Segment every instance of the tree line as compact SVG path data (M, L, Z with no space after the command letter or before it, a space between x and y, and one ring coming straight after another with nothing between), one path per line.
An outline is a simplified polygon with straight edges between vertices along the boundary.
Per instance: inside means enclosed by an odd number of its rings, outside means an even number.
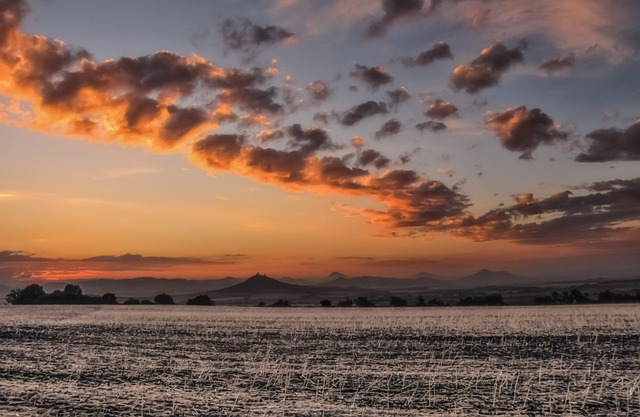
M615 293L609 290L598 293L597 298L590 298L589 293L584 293L577 289L572 289L568 291L554 291L548 295L535 297L534 302L536 304L542 305L565 304L585 304L608 303L629 303L640 302L640 290L635 290L635 293Z
M19 305L48 304L119 304L116 295L112 293L106 293L101 296L90 295L84 294L79 285L69 284L65 286L63 290L56 290L48 294L40 284L30 284L24 288L12 290L6 297L7 303ZM618 293L608 290L598 293L596 298L590 298L589 294L576 289L565 291L554 291L548 295L538 296L533 299L533 303L538 305L571 304L620 303L629 303L640 302L640 290L635 290L635 293ZM391 296L388 302L383 306L400 307L414 306L418 307L457 306L502 306L507 304L499 292L487 295L474 297L460 295L457 302L450 304L437 298L427 300L420 294L414 303L410 303L405 297ZM319 302L322 307L377 307L377 303L367 297L360 296L355 298L347 298L334 302L328 299L324 299ZM126 305L149 304L170 305L175 304L173 297L167 294L163 293L154 297L154 300L130 298L121 303ZM206 294L202 294L186 300L186 305L211 306L215 305L214 301ZM291 307L289 300L280 299L268 306L272 307ZM259 302L258 307L266 306L265 302Z
M116 294L111 293L106 293L102 296L88 295L84 294L80 286L72 284L67 284L63 290L55 290L48 294L40 284L31 284L22 289L14 289L5 297L7 302L11 304L20 305L55 304L68 304L72 305L85 304L89 305L110 304L110 305L119 304ZM143 304L151 304L170 305L175 304L172 296L164 293L156 295L153 300L129 298L122 303L128 305ZM199 295L187 300L186 305L214 305L214 303L208 295Z

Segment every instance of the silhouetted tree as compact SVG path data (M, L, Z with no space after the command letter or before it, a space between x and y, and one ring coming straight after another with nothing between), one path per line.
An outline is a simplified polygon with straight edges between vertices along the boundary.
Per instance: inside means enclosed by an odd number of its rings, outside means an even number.
M433 298L428 301L428 305L434 307L445 306L448 305L444 302L436 298Z
M419 296L418 297L415 305L418 306L425 306L426 303L424 297L421 295Z
M271 303L271 307L290 307L288 300L287 300L280 299L272 304Z
M345 298L347 299L338 302L337 305L339 307L349 307L353 306L353 300L349 299L351 298Z
M166 305L171 305L175 304L173 298L169 295L165 293L163 293L158 295L154 298L154 302L157 304Z
M576 289L571 289L570 294L572 297L574 302L578 304L590 303L588 302L592 301L588 299L588 294L583 294L580 290Z
M265 307L265 305L266 305L264 301L260 301L258 304L258 307Z
M501 294L492 294L482 297L478 297L476 298L472 297L468 297L462 298L458 301L457 305L462 306L497 306L506 305Z
M408 305L407 300L403 298L394 296L391 296L390 303L391 306L396 307L403 307Z
M78 297L82 296L83 292L80 286L78 285L71 284L67 284L65 287L63 292L67 295L73 297Z
M22 289L12 290L6 297L7 302L11 304L41 304L46 294L42 286L36 284L32 284Z
M209 306L213 306L214 304L213 300L208 296L210 295L202 294L204 295L199 295L193 298L188 299L186 303L188 305Z
M100 298L101 304L118 304L116 295L112 293L106 293Z
M325 299L324 299L320 301L320 305L323 307L331 307L332 305L332 304L331 300Z
M140 304L145 305L151 305L155 303L153 302L151 302L153 301L146 299L144 299L140 301Z
M46 302L46 303L55 304L65 304L69 303L68 300L68 296L61 290L54 290L51 294L46 294L44 300L43 298L43 303Z
M122 304L129 305L137 305L141 304L140 300L138 299L130 298L123 302L125 303Z
M363 296L359 297L355 300L355 305L358 307L373 307L376 305L366 297L361 297Z

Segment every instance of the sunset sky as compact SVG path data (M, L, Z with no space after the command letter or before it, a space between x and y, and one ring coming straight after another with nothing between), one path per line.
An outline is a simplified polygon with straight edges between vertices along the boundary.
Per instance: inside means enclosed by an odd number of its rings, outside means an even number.
M529 275L626 275L640 272L640 2L631 0L519 1L320 0L48 1L0 0L0 284L16 280L151 276L196 278L245 277L258 271L274 276L322 277L336 270L349 275L407 276L421 272L452 276L487 268Z

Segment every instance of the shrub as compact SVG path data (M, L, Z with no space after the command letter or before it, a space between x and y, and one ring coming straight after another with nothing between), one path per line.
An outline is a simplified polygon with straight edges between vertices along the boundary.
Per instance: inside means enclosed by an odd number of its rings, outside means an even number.
M100 300L101 304L118 304L116 295L112 293L105 293L101 298Z
M215 304L214 303L208 295L204 294L203 295L199 295L193 298L188 299L186 303L188 305L208 306L212 306Z
M41 304L46 294L42 286L35 284L31 284L24 288L25 289L12 290L6 297L7 302L14 304Z
M166 305L171 305L175 304L174 300L173 299L170 295L163 293L158 295L154 298L154 302L157 304Z
M392 296L391 297L390 302L390 306L397 307L403 307L408 305L408 303L406 299L400 297Z
M272 304L271 307L290 307L290 302L289 304L288 300L279 299L279 300Z
M337 305L339 307L350 307L353 305L353 301L349 298L345 298L347 299L338 302Z
M376 305L366 297L358 297L355 302L355 305L358 307L373 307Z
M332 306L332 302L331 301L327 299L324 299L320 301L320 305L323 307L330 307Z

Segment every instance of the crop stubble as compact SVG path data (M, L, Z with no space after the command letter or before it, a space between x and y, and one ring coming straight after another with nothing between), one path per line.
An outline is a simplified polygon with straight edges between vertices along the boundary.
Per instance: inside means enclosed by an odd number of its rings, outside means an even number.
M252 308L160 306L0 306L0 414L23 416L40 415L155 416L280 415L322 416L391 415L399 416L477 414L508 415L638 415L640 411L640 305L616 306L591 306L474 308L287 308Z

